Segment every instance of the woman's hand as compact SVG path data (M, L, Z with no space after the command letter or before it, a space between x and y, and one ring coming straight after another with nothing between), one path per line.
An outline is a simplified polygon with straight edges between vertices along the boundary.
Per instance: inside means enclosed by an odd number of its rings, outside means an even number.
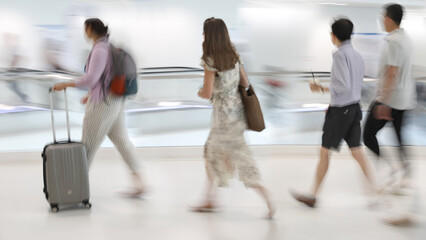
M83 96L80 101L81 101L82 104L86 104L89 98L89 97L88 93L87 95Z
M209 94L205 91L204 87L202 88L198 91L198 96L204 99L209 99L211 98L211 94Z
M55 91L60 91L66 89L69 85L69 83L67 82L59 82L61 83L56 83L53 87L52 89Z

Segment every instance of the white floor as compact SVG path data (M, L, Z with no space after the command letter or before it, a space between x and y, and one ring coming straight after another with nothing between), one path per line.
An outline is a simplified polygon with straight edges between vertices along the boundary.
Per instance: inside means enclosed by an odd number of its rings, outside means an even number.
M334 154L317 209L309 209L295 202L288 193L289 188L304 190L309 189L317 159L317 147L252 147L258 161L265 185L271 192L278 209L275 220L264 220L266 208L260 198L252 191L246 190L240 182L234 182L232 187L219 190L220 211L216 213L194 213L189 211L189 206L199 203L205 179L205 175L202 159L202 148L195 148L141 148L137 150L151 193L144 199L129 199L121 197L119 192L130 186L130 181L126 167L115 150L106 148L101 149L90 172L92 209L62 209L57 213L52 213L42 193L42 169L40 152L0 153L0 240L31 239L155 239L215 240L242 239L246 240L293 239L325 239L329 240L378 239L394 240L411 239L424 240L426 235L426 163L422 157L426 151L425 147L412 148L413 163L415 167L415 189L409 197L386 194L380 197L380 205L375 208L368 208L369 198L364 194L362 177L358 168L345 150ZM404 209L412 209L417 222L414 226L404 228L388 226L382 223L381 219Z

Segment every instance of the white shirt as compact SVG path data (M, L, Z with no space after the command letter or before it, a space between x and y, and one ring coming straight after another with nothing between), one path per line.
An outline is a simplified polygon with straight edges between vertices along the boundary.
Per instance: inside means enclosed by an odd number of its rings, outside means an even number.
M392 108L400 110L413 109L416 103L416 94L415 81L411 76L412 54L412 44L410 40L403 29L396 29L387 36L385 38L385 43L380 60L379 75L377 89L377 101L383 102L384 82L387 68L390 66L398 67L398 71L394 81L394 86L392 86L392 95L386 104Z

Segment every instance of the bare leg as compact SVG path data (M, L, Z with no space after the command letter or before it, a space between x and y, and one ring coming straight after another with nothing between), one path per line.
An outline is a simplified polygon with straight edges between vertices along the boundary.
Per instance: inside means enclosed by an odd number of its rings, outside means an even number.
M209 178L207 182L207 185L205 195L205 199L204 201L206 206L211 206L209 207L213 208L215 204L213 200L215 195L215 191L216 189L214 185L214 182Z
M357 147L355 148L351 148L351 152L353 157L357 161L361 168L369 184L372 191L374 192L376 191L376 187L375 178L374 172L370 162L366 157L361 147Z
M321 149L320 156L320 160L317 166L316 174L315 179L314 185L312 189L311 194L316 197L319 191L319 189L328 170L329 163L330 153L329 149L322 147Z
M141 176L140 173L134 173L133 172L132 177L134 183L135 189L137 193L142 194L145 190L145 186L144 181L143 181Z
M204 203L199 206L195 207L192 208L193 211L200 212L207 212L213 210L215 207L214 199L216 187L214 186L214 182L213 178L210 174L206 165L206 170L208 179L207 184L205 191Z
M259 184L257 184L255 185L249 186L255 190L262 196L266 203L269 210L267 217L268 218L273 218L274 215L276 211L276 207L274 205L271 200L268 192L265 187Z
M142 175L138 172L134 172L130 175L134 186L131 190L126 190L120 193L123 195L132 198L137 198L141 197L147 193L147 189L145 184L142 178Z
M314 208L316 204L316 198L318 194L320 188L326 174L328 170L330 156L331 154L330 150L324 147L321 147L320 154L320 160L318 164L316 169L316 173L313 186L312 187L310 194L302 194L292 190L290 190L291 195L298 201L312 208Z

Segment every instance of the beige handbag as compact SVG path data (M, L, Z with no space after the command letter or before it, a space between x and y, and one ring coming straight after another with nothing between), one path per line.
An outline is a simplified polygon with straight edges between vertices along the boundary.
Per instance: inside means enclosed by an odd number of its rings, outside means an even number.
M241 96L242 101L247 122L247 128L254 131L260 132L265 129L265 125L262 111L257 97L251 84L250 84L248 89L246 91L246 88L242 86L239 86L238 89Z

